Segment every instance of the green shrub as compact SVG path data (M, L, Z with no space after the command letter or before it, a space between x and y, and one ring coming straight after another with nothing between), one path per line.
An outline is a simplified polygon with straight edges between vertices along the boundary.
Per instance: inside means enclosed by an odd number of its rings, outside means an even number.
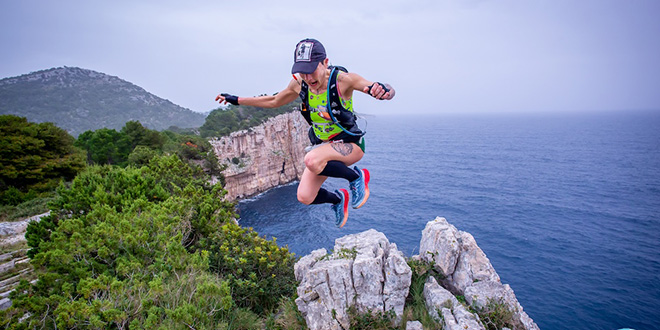
M12 115L0 115L0 190L2 202L14 205L24 202L36 196L30 194L30 189L38 193L54 189L61 180L71 180L85 165L84 152L74 146L74 138L65 131L51 123L29 123L26 118ZM2 193L13 187L14 191Z
M283 296L290 296L294 294L297 284L292 270L297 258L285 248L281 248L276 245L275 240L271 241L261 237L250 228L243 228L234 223L227 223L222 226L217 244L213 244L209 247L212 270L225 276L231 283L233 289L232 294L234 300L239 306L248 308L262 315L275 308Z
M158 151L153 149L146 146L139 145L135 147L128 157L128 165L139 166L147 165L150 161L152 159L158 155Z

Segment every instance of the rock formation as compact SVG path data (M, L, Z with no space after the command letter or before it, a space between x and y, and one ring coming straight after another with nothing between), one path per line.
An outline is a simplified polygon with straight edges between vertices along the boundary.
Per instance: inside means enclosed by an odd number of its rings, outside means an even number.
M249 129L232 133L228 136L210 140L220 164L228 167L222 172L225 177L225 188L228 192L227 199L235 200L252 196L278 186L300 179L304 168L304 148L309 145L309 139L307 134L309 126L298 112L291 112L271 118L263 124Z
M300 259L295 266L295 276L300 283L296 303L310 329L348 329L350 321L347 312L348 307L355 306L358 312L383 312L394 310L397 316L401 317L411 281L412 272L403 255L397 248L396 244L390 243L384 234L372 229L361 233L345 236L336 240L333 253L328 255L325 249L314 250L311 254Z
M502 284L498 275L486 255L479 247L471 234L458 230L443 218L437 218L427 223L422 233L422 238L420 244L420 255L414 257L431 263L435 269L445 276L441 287L433 278L429 278L425 286L424 294L430 314L436 317L434 310L441 310L445 329L484 329L483 324L463 307L453 295L464 295L469 306L478 311L484 309L490 302L502 304L512 313L511 321L514 329L536 330L540 329L523 310L509 285Z
M358 312L373 311L387 312L393 309L400 322L411 281L412 272L401 252L380 232L371 229L364 232L339 238L335 241L334 252L329 254L323 249L316 250L299 260L295 267L295 275L299 283L296 304L307 322L308 329L349 329L350 321L347 310L354 305ZM484 253L477 245L472 235L458 230L443 218L437 218L427 223L420 244L420 255L411 258L428 262L444 278L439 283L433 275L428 278L424 286L424 297L428 313L443 324L443 329L454 330L484 330L491 320L481 318L477 312L483 311L496 303L510 314L507 323L515 330L538 330L539 328L523 310L510 286L501 283L498 275ZM420 329L422 324L407 319L406 329ZM465 302L459 302L458 295L465 297Z

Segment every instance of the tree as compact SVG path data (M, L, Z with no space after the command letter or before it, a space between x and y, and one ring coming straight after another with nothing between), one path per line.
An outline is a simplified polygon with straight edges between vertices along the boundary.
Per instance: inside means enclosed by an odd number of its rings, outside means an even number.
M84 152L74 146L74 138L65 131L51 123L29 123L26 118L12 115L0 115L0 194L8 191L10 187L14 187L16 191L27 192L32 189L36 191L42 191L53 189L62 180L70 180L85 167Z
M131 150L140 145L148 147L152 149L162 149L163 144L165 139L158 131L150 130L146 128L138 121L128 121L122 129L121 133L126 135L131 145Z
M132 150L131 146L131 142L127 135L119 132L113 129L104 128L94 131L86 131L79 136L75 143L75 145L86 150L89 164L113 164L121 166L125 166L129 155Z

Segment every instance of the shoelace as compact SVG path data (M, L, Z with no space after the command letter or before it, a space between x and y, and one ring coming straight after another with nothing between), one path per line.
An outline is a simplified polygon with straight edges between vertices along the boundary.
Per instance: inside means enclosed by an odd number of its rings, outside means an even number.
M359 191L363 190L363 181L361 177L354 181L354 184L351 185L351 190L353 199L357 199Z

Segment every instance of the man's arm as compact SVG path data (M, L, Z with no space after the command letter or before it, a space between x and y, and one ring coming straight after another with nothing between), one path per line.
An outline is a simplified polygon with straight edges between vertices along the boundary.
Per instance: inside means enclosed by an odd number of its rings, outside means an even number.
M352 90L358 90L375 98L381 100L389 100L393 98L395 94L394 90L389 84L377 82L373 82L369 81L357 74L353 73L347 73L347 79L349 84Z
M268 95L253 97L239 97L223 93L217 96L215 100L221 103L230 103L238 105L244 105L265 108L276 108L287 104L295 100L300 91L300 87L299 83L292 79L287 87L283 90L275 95L268 96Z

